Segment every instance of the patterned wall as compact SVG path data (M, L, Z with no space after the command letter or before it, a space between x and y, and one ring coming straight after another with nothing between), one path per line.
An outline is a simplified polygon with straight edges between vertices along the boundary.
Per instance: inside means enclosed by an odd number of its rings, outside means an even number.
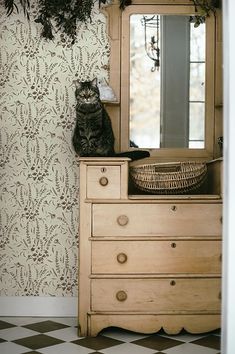
M79 25L77 40L73 46L65 35L58 33L53 41L46 41L40 37L40 25L32 20L29 23L22 13L5 17L4 0L0 1L0 168L0 296L77 296L78 247L79 240L78 229L79 166L70 142L75 120L75 101L73 80L78 78L84 80L95 77L108 79L109 42L106 33L105 17L99 12L97 2L93 11L92 23ZM34 3L31 7L31 19L36 15L37 9Z

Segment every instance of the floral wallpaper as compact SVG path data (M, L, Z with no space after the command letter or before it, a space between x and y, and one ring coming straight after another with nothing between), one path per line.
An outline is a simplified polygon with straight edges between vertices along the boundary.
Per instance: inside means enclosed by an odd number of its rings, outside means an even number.
M109 44L106 32L105 16L99 11L97 2L94 8L91 22L79 24L76 42L72 45L70 39L58 32L54 41L46 41L40 36L41 26L33 21L37 11L36 4L31 5L30 22L25 18L23 13L15 13L8 17L5 15L4 1L0 0L0 7L0 213L0 296L77 296L78 251L79 239L78 229L79 225L79 166L71 144L71 138L75 120L75 100L73 79L89 80L95 77L108 80Z

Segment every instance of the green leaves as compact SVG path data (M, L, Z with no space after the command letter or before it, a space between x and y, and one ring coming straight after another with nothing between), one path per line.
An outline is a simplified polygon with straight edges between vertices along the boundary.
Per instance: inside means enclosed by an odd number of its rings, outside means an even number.
M42 30L41 35L45 38L50 40L54 38L53 30L61 31L67 35L72 38L74 44L76 37L77 21L85 22L86 23L89 19L91 22L92 11L94 4L95 0L38 0L39 12L37 17L35 20L36 23L40 23L42 26ZM7 16L10 16L15 8L18 13L20 11L15 3L15 0L5 0L5 7L7 11ZM19 0L25 14L29 20L30 0ZM120 9L124 10L126 6L131 5L131 0L120 0ZM99 5L103 4L110 3L110 0L99 0ZM55 27L54 29L53 24Z
M196 15L195 14L194 20L195 24L193 25L197 28L200 24L205 22L206 17L210 16L211 13L214 13L215 15L216 7L217 9L220 5L220 0L190 0L194 3Z
M16 11L19 12L19 10L14 0L5 0L4 4L7 11L7 16L10 16L14 10L14 7ZM29 20L29 14L30 4L29 0L20 0L20 3L23 9L24 13Z
M7 16L10 16L12 13L14 9L14 6L18 12L18 9L14 2L14 0L5 0L5 7L7 11Z

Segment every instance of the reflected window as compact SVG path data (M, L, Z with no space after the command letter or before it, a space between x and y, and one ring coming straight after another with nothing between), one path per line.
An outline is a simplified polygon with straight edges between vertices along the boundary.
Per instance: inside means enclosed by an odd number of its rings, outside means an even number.
M195 28L193 21L190 25L190 84L189 107L190 116L189 125L189 148L204 148L205 124L205 24L201 24L201 25Z
M205 142L205 25L203 24L196 28L189 21L189 16L134 14L130 16L130 86L129 113L130 123L129 127L130 141L130 146L145 148L204 148ZM157 38L159 39L160 57L160 67L153 71L154 63L146 52L151 45L155 44ZM143 17L152 17L157 15L159 19L159 28L149 26L145 31L143 24Z
M143 22L143 15L132 15L130 18L130 138L131 144L134 144L139 147L152 148L156 148L160 147L160 111L161 91L160 68L152 72L153 62L147 55L145 49L145 40ZM149 27L147 33L147 35L151 37L156 35L156 29Z

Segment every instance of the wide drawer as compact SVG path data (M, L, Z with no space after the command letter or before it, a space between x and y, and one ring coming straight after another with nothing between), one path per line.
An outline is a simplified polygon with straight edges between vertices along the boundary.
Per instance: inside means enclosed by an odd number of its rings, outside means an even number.
M120 165L118 166L109 166L104 165L100 166L87 166L87 198L92 198L111 199L120 199L120 189L121 179L120 177L121 173L121 169Z
M124 204L93 204L93 215L92 232L93 236L171 236L221 236L221 223L222 209L221 204L211 204L207 203L191 204L182 203L170 204Z
M92 274L125 274L150 273L163 274L165 273L220 274L221 270L221 241L185 241L172 240L174 241L98 241L92 242Z
M131 311L168 313L171 312L176 313L180 311L187 312L198 312L207 313L220 311L220 291L221 283L219 278L213 278L209 279L205 278L192 279L177 278L173 279L93 279L91 284L92 288L91 306L93 311Z

